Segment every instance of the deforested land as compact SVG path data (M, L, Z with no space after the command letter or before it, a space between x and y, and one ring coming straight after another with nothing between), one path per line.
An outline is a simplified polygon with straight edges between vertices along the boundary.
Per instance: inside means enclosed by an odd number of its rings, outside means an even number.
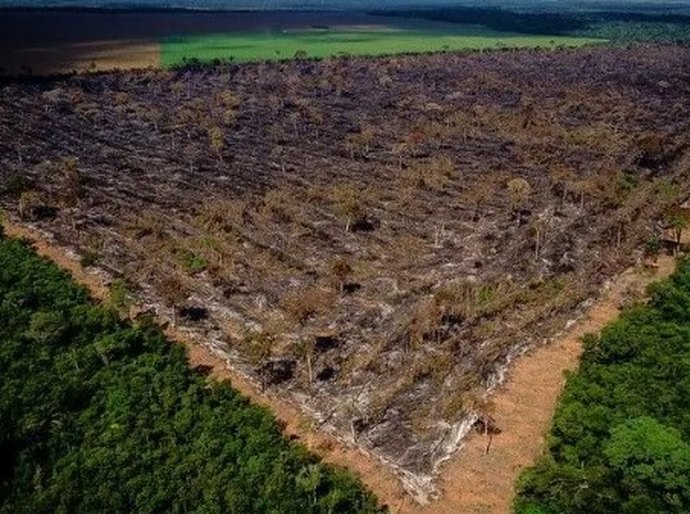
M116 278L123 295L135 297L168 322L203 334L209 346L262 388L273 392L312 415L314 428L329 431L385 460L419 496L433 491L432 476L476 422L491 418L491 392L521 353L554 337L622 270L672 243L666 230L675 224L674 210L690 193L689 143L690 115L690 48L678 45L638 45L627 48L594 48L363 58L189 67L171 71L122 72L4 83L0 92L0 160L4 207L13 219L34 225L81 254L83 265L101 268Z

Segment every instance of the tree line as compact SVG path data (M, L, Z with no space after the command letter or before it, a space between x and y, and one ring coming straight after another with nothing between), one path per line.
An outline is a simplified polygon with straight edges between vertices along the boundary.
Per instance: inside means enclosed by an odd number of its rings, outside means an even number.
M190 370L183 347L169 344L153 321L144 318L132 324L121 321L113 309L91 303L86 292L73 284L65 273L35 255L24 243L0 237L0 450L0 513L43 512L196 512L277 513L300 512L339 513L372 513L384 510L349 472L323 464L300 445L285 439L276 420L265 410L250 404L226 383L209 383L202 369Z
M569 377L551 429L548 451L534 467L523 473L518 486L519 492L515 507L518 514L621 513L690 513L690 260L685 259L670 279L652 286L650 303L630 308L598 336L587 336L580 370Z
M492 30L512 33L563 36L575 36L607 39L615 43L646 42L687 42L690 37L690 16L683 13L675 13L668 11L636 10L634 6L615 10L562 10L555 12L527 8L519 10L495 7L481 7L457 6L451 7L420 9L416 8L373 11L371 14L404 18L419 18L452 23L480 25Z

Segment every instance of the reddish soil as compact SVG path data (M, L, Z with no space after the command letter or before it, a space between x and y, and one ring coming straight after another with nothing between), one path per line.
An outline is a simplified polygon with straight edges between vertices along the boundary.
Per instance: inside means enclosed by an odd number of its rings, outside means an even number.
M639 292L652 282L669 276L675 268L675 258L663 255L659 260L657 269L636 268L628 270L616 279L600 300L596 301L587 311L585 317L574 325L552 343L535 349L516 362L505 384L493 397L494 408L493 415L502 432L493 438L489 453L486 453L488 438L475 432L468 436L462 448L442 469L439 482L443 492L441 499L424 509L408 511L432 514L489 514L508 513L514 496L516 480L521 470L530 465L545 448L546 436L559 396L565 381L565 372L576 370L582 350L581 339L585 334L597 332L619 315L621 307L631 296L638 297Z

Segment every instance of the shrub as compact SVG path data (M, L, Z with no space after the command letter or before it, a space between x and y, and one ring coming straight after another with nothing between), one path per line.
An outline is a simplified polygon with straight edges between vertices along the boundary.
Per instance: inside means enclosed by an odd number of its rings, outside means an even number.
M80 261L81 266L86 267L93 266L97 264L100 258L100 254L95 250L91 249L87 249L82 253Z
M316 314L327 312L334 303L334 295L332 291L323 289L318 287L309 287L287 294L281 302L281 306L286 312L290 318L300 323L303 323Z
M30 187L30 183L26 177L18 173L13 173L8 176L5 182L3 189L4 193L11 196L18 196L25 191Z
M201 272L205 270L207 266L207 261L201 256L197 255L190 251L186 250L179 253L179 262L188 273L192 274L196 274Z

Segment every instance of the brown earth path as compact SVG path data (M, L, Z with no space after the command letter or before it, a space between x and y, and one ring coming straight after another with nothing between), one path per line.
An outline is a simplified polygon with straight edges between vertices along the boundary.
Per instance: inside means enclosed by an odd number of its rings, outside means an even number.
M675 258L666 255L659 258L657 269L633 268L621 274L591 307L582 318L551 343L537 348L518 359L511 369L506 382L493 396L494 417L502 433L493 438L490 451L486 454L487 438L481 434L473 433L468 436L461 451L443 467L439 482L443 494L440 500L416 512L427 514L501 514L510 512L515 490L515 483L521 470L533 463L545 448L546 437L565 379L564 372L577 369L582 351L581 339L585 334L598 332L618 316L627 298L639 295L650 283L669 276L675 270Z
M297 438L327 462L347 467L358 475L364 484L397 514L501 514L510 512L515 482L521 470L533 463L545 447L546 436L564 381L564 371L576 369L582 352L581 337L588 333L597 332L619 315L621 307L629 296L639 292L652 282L669 276L675 268L675 259L670 256L661 256L656 269L633 268L620 275L591 307L582 318L551 343L537 348L518 359L512 368L505 384L496 391L493 397L495 419L502 432L493 439L490 453L486 453L486 437L472 432L466 439L463 448L442 466L438 484L441 496L426 506L420 506L404 490L392 470L370 455L327 434L312 430L309 420L296 406L270 393L258 391L254 384L228 367L226 362L181 330L166 329L166 336L187 347L191 366L210 366L213 379L230 380L233 387L256 403L268 407L284 425L286 434ZM57 265L71 273L76 282L87 287L96 298L105 299L108 295L107 277L80 266L78 258L67 249L51 242L46 234L26 226L5 222L5 230L8 235L30 241L38 254L53 260Z

